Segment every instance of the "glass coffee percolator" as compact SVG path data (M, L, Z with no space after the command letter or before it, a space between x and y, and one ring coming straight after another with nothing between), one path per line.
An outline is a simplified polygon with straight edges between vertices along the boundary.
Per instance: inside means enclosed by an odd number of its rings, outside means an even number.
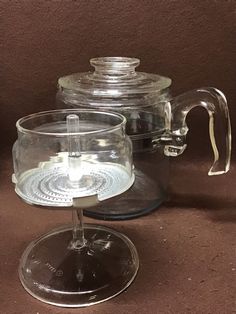
M210 175L216 175L225 173L229 170L231 150L231 129L228 108L225 96L221 91L211 87L196 89L172 98L170 92L171 79L163 76L134 71L140 63L139 59L122 57L103 57L90 59L91 65L95 68L95 72L78 73L62 77L58 80L57 107L62 108L83 108L118 112L124 115L127 119L126 131L132 141L136 181L131 189L114 199L109 207L101 205L97 206L95 211L86 211L87 215L97 218L110 219L126 219L146 214L156 208L166 199L169 176L169 156L177 156L183 153L186 147L185 141L188 130L186 123L186 116L191 109L197 106L204 107L209 113L209 133L214 156L214 161L208 173ZM113 159L117 157L114 152Z

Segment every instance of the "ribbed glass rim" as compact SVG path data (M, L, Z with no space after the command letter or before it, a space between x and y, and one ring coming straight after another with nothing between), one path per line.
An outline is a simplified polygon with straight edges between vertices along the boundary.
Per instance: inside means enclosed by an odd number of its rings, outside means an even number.
M116 66L121 67L119 66L129 67L127 66L135 67L139 65L140 63L140 59L132 57L124 57L114 56L112 57L97 57L90 59L90 64L94 66L99 65L114 66L112 67Z
M42 135L49 136L64 137L72 134L75 135L97 134L99 133L108 132L121 128L125 125L127 121L125 117L121 114L115 112L111 112L86 109L56 109L58 110L53 110L37 112L37 113L30 114L19 119L16 123L16 127L18 131L27 134ZM86 113L90 114L90 113L99 115L104 116L108 116L113 117L119 120L115 125L97 130L87 131L76 132L72 133L66 132L61 133L57 132L49 132L37 131L27 128L23 127L22 124L30 120L41 117L54 114L68 114Z

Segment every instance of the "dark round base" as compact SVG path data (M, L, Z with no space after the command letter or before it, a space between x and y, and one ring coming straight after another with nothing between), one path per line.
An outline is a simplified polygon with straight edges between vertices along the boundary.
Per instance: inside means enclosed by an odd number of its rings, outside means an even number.
M87 306L102 302L111 298L119 294L131 284L137 274L139 263L137 252L132 242L124 235L111 229L98 225L85 225L85 235L86 243L84 247L80 249L72 249L70 244L72 239L72 232L71 227L58 229L52 231L29 244L22 256L19 268L19 274L21 282L25 289L34 297L46 303L66 307L80 307Z
M146 215L158 208L168 197L167 191L163 184L157 180L152 179L141 171L142 170L135 169L135 181L131 188L125 192L118 196L102 202L94 207L84 210L84 215L97 219L108 220L122 220L133 219L142 216Z
M116 204L111 205L111 208L108 206L104 209L98 206L97 205L96 209L90 210L84 210L83 212L85 216L96 219L101 220L116 221L121 220L125 220L134 219L143 216L147 215L157 209L163 203L164 199L159 199L148 205L150 205L150 206L146 208L139 209L139 204L134 208L129 207L129 209L125 211L117 210L116 212L116 209L124 208L124 206L122 206L122 202L117 202L117 206L115 206Z

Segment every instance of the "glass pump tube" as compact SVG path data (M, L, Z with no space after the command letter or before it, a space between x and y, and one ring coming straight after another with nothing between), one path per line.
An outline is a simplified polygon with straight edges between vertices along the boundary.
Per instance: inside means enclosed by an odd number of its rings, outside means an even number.
M80 137L77 133L79 132L79 116L74 114L72 114L67 116L66 120L68 136L68 154L69 178L72 183L78 184L79 180L80 180L81 168L81 152L80 141Z
M81 156L80 137L77 133L79 132L79 116L75 114L71 114L67 116L66 120L68 136L68 167L69 165L68 173L69 179L73 185L78 185L81 175ZM83 223L83 209L82 208L78 209L72 209L72 222L73 226L72 229L73 237L70 245L71 249L79 249L83 247L85 243Z

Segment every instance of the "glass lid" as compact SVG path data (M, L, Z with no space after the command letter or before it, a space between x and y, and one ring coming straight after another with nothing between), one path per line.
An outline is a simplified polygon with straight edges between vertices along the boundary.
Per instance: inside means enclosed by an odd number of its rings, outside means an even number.
M140 64L140 60L136 58L120 57L100 57L91 59L90 64L96 69L92 72L78 73L62 77L58 81L59 86L66 89L72 90L79 93L88 94L95 96L110 97L114 98L128 95L158 92L167 88L171 85L171 79L160 75L141 72L136 72L135 68Z

